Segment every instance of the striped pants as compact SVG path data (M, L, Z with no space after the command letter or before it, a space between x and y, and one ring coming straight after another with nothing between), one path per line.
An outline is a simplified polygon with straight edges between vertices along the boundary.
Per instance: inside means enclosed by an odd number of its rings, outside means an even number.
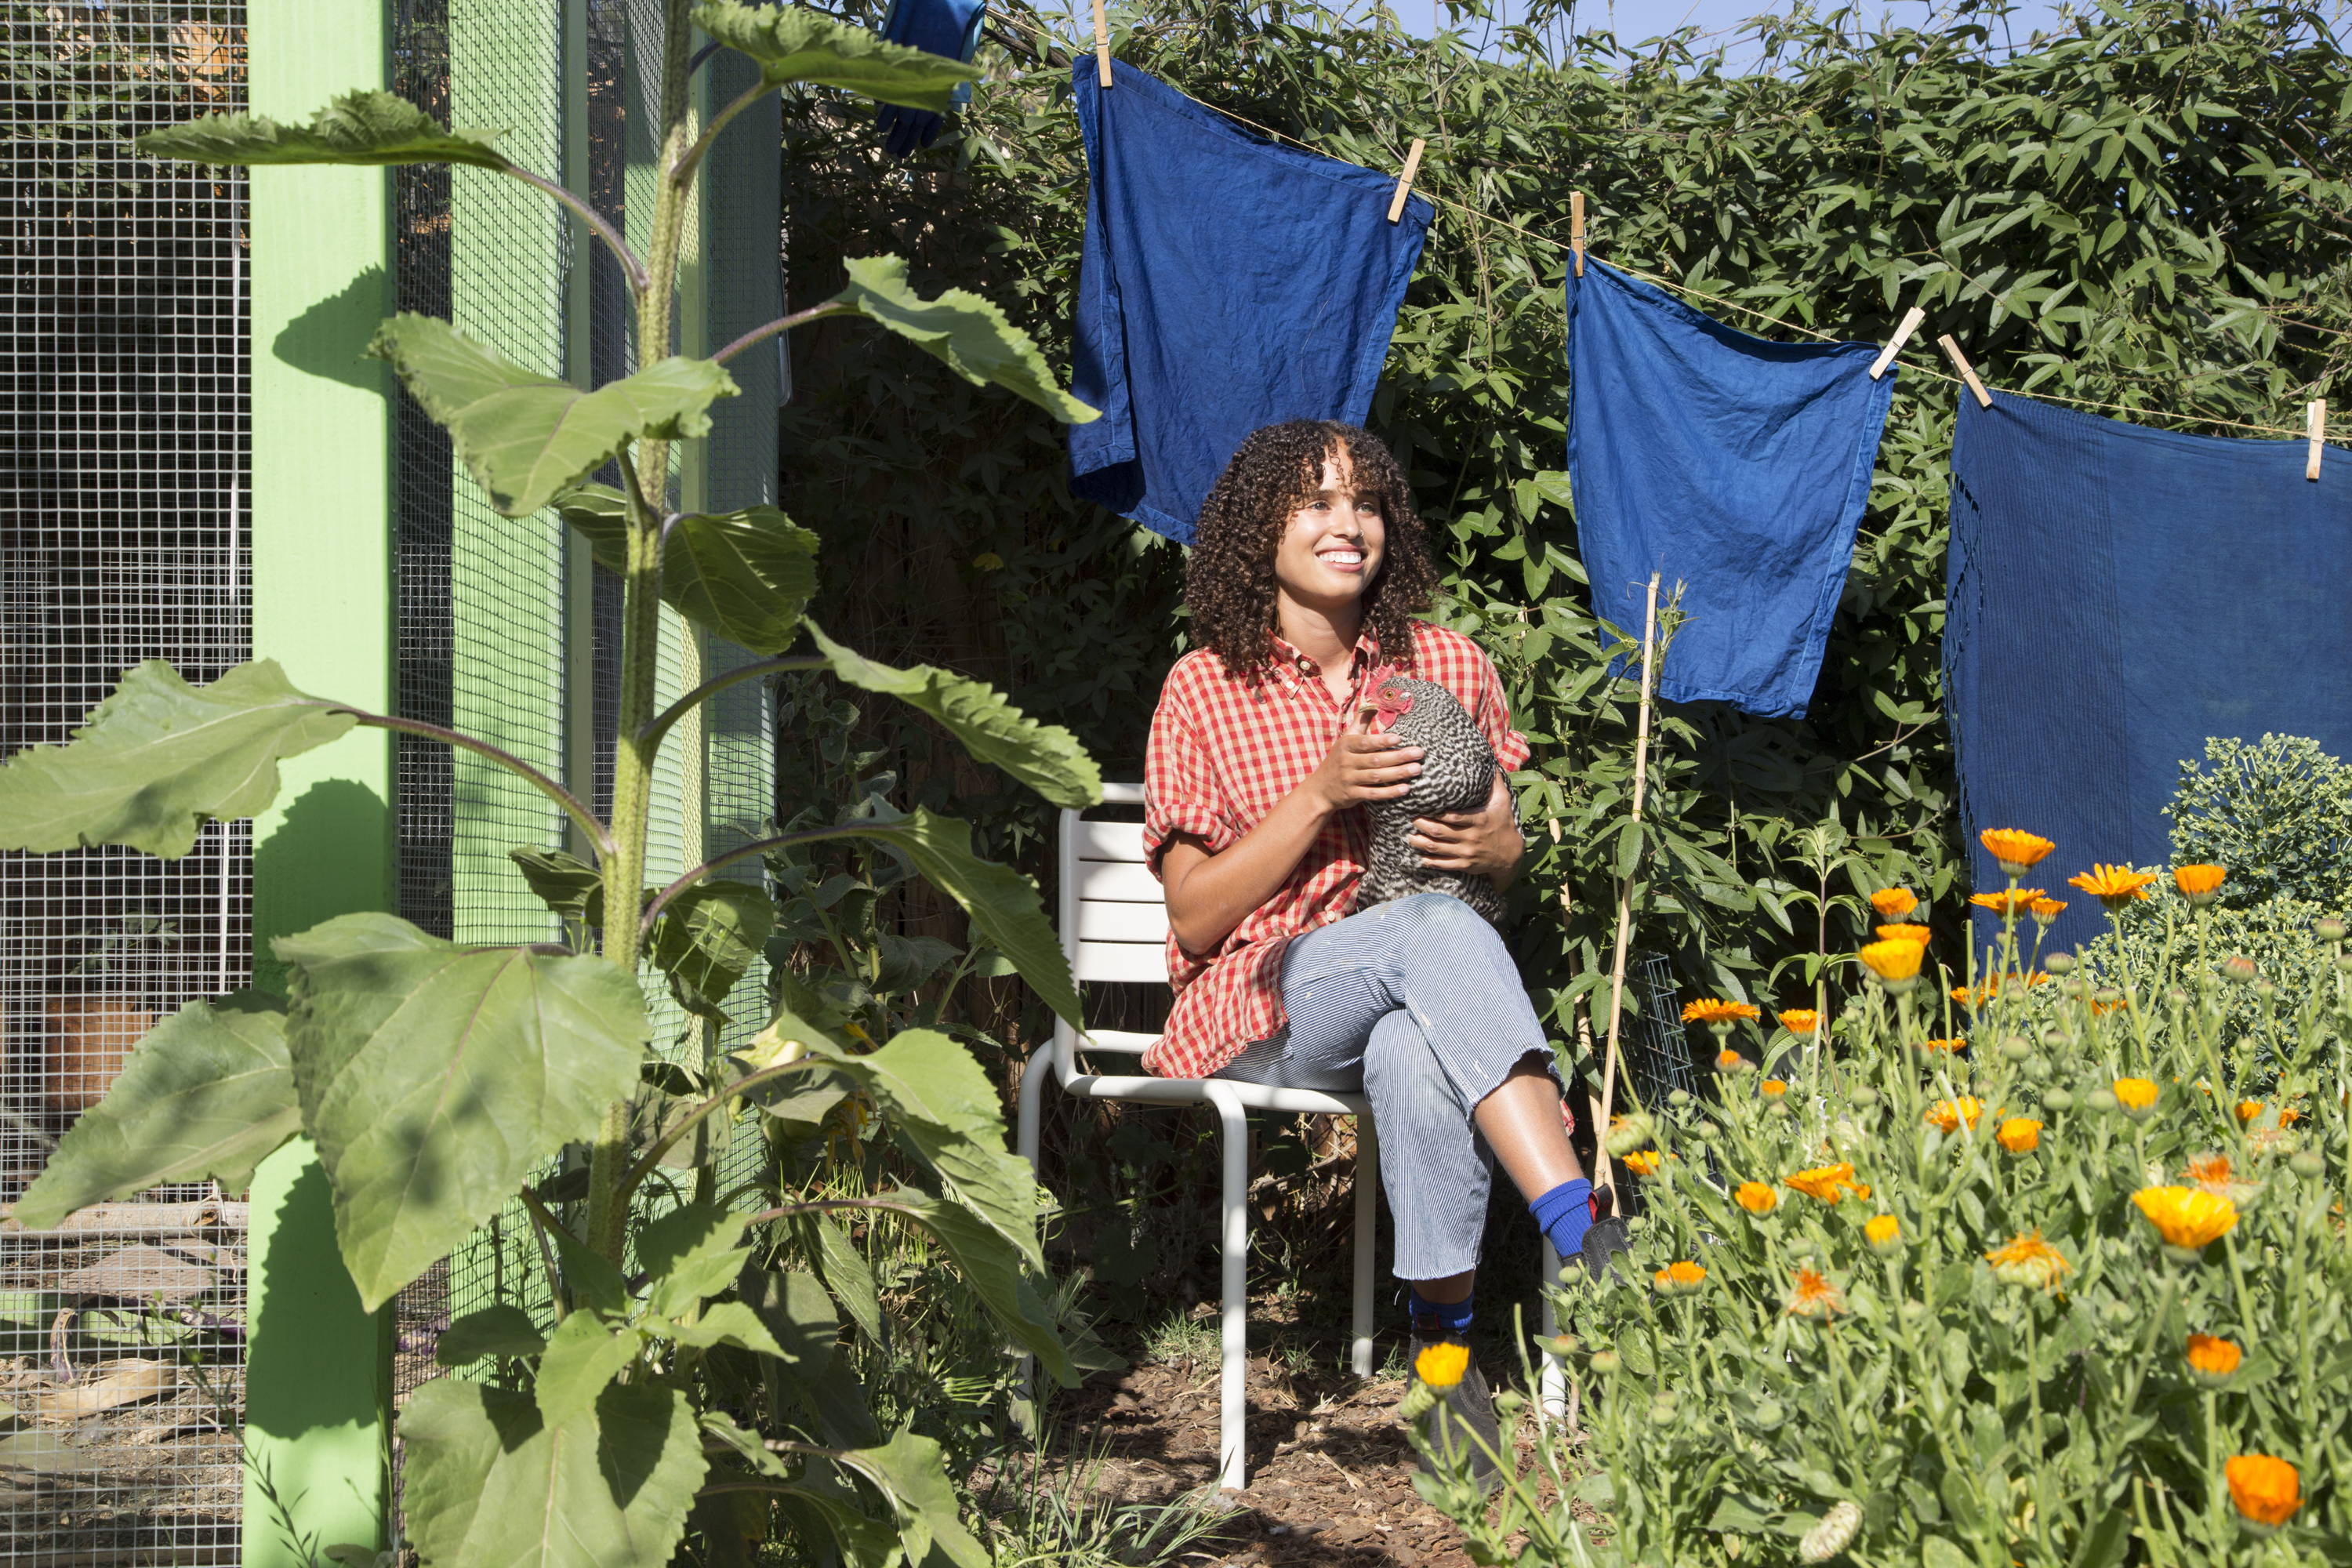
M1475 1268L1486 1211L1494 1158L1473 1121L1473 1110L1523 1061L1533 1056L1558 1079L1550 1047L1498 931L1461 901L1444 894L1426 893L1380 904L1292 941L1284 956L1282 979L1288 1022L1283 1033L1251 1045L1215 1076L1281 1087L1366 1094L1380 1131L1381 1174L1395 1227L1394 1273L1405 1280L1438 1279Z

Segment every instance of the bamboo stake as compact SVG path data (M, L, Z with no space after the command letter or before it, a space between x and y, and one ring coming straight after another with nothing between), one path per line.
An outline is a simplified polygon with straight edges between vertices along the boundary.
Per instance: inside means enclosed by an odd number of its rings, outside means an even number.
M1612 968L1612 1009L1607 1031L1603 1078L1594 1134L1600 1188L1613 1191L1612 1163L1605 1142L1613 1107L1613 1090L1618 1069L1622 994L1630 938L1634 874L1629 873L1622 881L1618 898L1616 936ZM1647 587L1632 818L1637 838L1643 816L1646 786L1646 758L1654 682L1653 672L1660 574L1654 572Z

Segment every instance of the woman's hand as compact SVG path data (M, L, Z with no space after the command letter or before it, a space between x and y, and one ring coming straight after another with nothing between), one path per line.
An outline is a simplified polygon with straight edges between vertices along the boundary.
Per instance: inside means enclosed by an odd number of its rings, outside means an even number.
M1486 875L1499 886L1507 883L1525 850L1506 783L1497 773L1486 805L1478 811L1446 814L1434 818L1415 818L1413 834L1407 840L1428 869L1456 873Z
M1422 770L1423 748L1398 745L1391 736L1365 732L1356 727L1360 718L1343 730L1305 785L1327 813L1336 813L1366 802L1401 798Z

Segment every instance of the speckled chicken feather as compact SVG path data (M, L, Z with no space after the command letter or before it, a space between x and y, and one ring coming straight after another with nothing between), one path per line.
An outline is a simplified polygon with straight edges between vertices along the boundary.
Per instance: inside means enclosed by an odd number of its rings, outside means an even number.
M1410 699L1409 708L1381 723L1380 730L1401 744L1423 747L1422 769L1402 798L1367 804L1371 824L1370 847L1356 904L1359 910L1392 900L1434 890L1457 898L1490 921L1500 925L1505 901L1487 876L1428 869L1408 841L1415 819L1484 809L1489 798L1497 767L1493 749L1453 693L1442 685L1401 675L1386 675L1366 688L1375 700L1383 692Z

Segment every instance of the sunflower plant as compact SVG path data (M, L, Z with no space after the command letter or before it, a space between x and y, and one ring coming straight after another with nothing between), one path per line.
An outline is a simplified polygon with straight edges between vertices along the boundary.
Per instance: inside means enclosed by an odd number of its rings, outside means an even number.
M2055 986L1979 985L1973 973L1941 977L1980 997L1965 1039L1946 1037L1941 1000L1884 952L1866 984L1803 1093L1768 1097L1750 1077L1718 1077L1713 1097L1650 1110L1659 1170L1639 1185L1631 1255L1599 1282L1569 1270L1557 1299L1583 1429L1553 1424L1494 1507L1448 1477L1426 1489L1472 1534L1474 1556L1548 1563L1831 1563L1982 1568L2352 1563L2352 1502L2335 1482L2352 1468L2352 1253L2345 1246L2347 1104L2352 1102L2352 1004L2333 966L2313 968L2272 999L2273 1029L2257 1043L2228 1028L2230 981L2218 973L2153 996L2129 970L2083 960ZM2088 872L2124 906L2201 889L2210 875L2140 880ZM2006 900L1998 963L2032 957L2032 900ZM2202 910L2183 896L2173 918L2185 942Z

